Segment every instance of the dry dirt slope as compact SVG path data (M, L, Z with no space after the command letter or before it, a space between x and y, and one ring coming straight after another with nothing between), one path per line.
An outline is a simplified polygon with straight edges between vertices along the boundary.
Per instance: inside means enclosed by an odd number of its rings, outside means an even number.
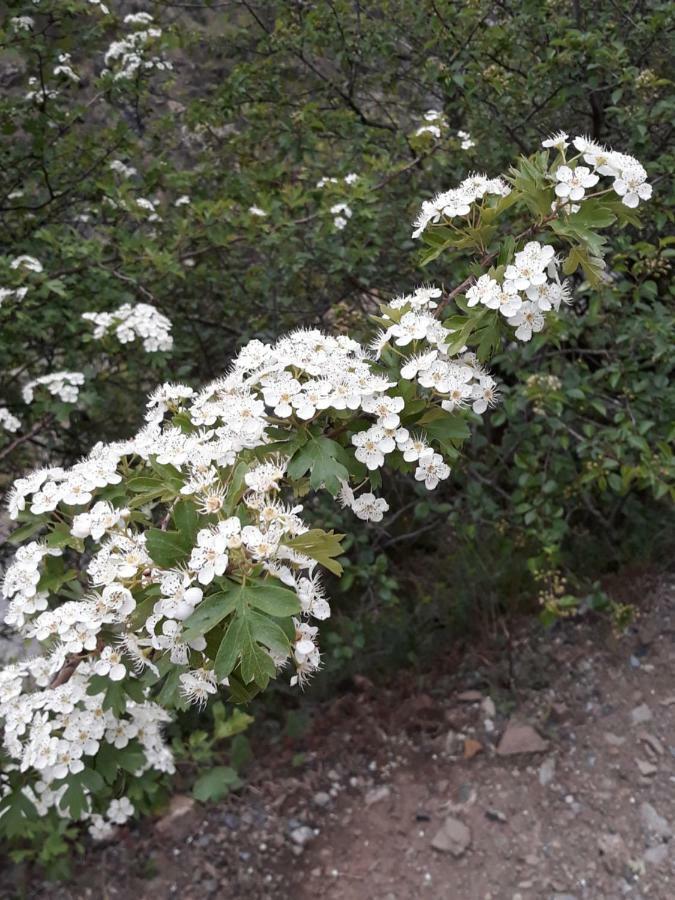
M515 690L505 686L502 661L479 654L415 680L407 675L395 689L375 692L364 678L352 692L321 710L311 731L299 741L273 749L272 766L258 772L244 797L205 811L178 799L173 812L156 823L120 835L116 843L89 853L74 881L64 888L30 883L27 896L61 900L90 897L201 900L206 897L286 900L589 900L673 900L675 890L675 586L663 580L644 580L637 590L646 600L642 617L624 638L614 641L604 624L563 622L552 641L529 626L514 641ZM304 752L301 765L289 765L298 751Z

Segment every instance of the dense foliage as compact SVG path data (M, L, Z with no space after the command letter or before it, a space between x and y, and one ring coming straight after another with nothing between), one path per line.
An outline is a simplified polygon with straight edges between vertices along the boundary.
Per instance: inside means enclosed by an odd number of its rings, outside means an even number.
M0 447L5 483L33 465L71 465L99 440L128 442L119 482L85 488L99 502L132 511L121 518L104 506L92 520L56 489L44 508L19 510L25 539L45 527L52 501L60 506L46 553L34 552L40 590L54 597L25 611L29 619L60 603L79 603L87 587L74 558L119 525L151 531L148 566L187 565L196 613L213 582L230 592L198 670L215 673L225 616L271 612L244 599L240 563L227 570L233 547L214 547L225 568L204 582L190 562L212 512L187 499L177 459L131 437L142 423L146 394L175 379L195 390L223 373L250 337L292 352L278 337L301 323L369 342L368 315L386 315L382 327L426 304L440 302L445 327L455 333L447 359L467 346L487 358L500 383L499 404L470 435L466 424L494 404L494 388L476 365L438 434L426 436L454 467L435 496L406 476L405 441L399 440L385 491L392 514L368 492L344 501L372 525L359 528L327 498L304 498L306 524L345 533L340 609L322 643L323 661L341 667L365 645L400 661L437 642L439 628L482 620L486 610L537 596L548 617L609 602L594 582L603 570L660 545L673 494L672 427L675 399L668 381L674 321L669 291L673 104L668 77L668 3L584 7L581 3L408 2L232 3L201 9L158 4L107 6L82 0L43 0L10 5L0 33L0 120L6 139L0 152L0 212L5 240L0 265ZM141 809L157 788L156 770L172 767L158 733L164 715L140 696L128 662L102 658L122 623L157 604L160 578L125 586L112 620L61 660L46 682L75 654L89 656L96 690L84 702L126 721L116 756L72 773L52 797L64 813L84 810L93 791L101 833L128 814L122 791ZM374 414L362 396L336 414L296 405L291 394L287 410L276 397L256 397L273 410L282 454L279 479L300 494L325 484L333 495L349 475L360 483L371 468L348 440ZM579 144L562 159L553 145L510 172L511 194L476 194L481 217L463 212L463 197L444 197L445 206L423 205L421 257L410 227L422 198L461 182L475 167L493 177L560 127L635 155L646 162L654 195L643 211L645 181L621 185L621 167L603 173L599 149ZM570 283L548 302L529 285L515 289L522 302L499 312L505 290L483 281L484 293L471 295L472 281L488 272L501 284L529 238L566 249L558 273ZM296 653L300 636L283 620L246 658L234 652L227 677L238 701L274 673L263 655L272 638L303 667ZM199 696L215 692L214 675L197 676L152 660L169 647L152 645L141 684L160 705L181 705L181 675ZM404 428L421 431L434 384L423 384L420 397L402 386L399 354L409 349L395 341L378 363L405 402ZM180 395L156 393L150 425L171 411L182 434L195 428L188 389ZM153 768L130 787L116 780L118 767L133 774L143 765L139 729L146 735ZM13 828L21 831L29 814L21 779L14 784ZM236 461L222 458L221 487L235 506L245 494L232 490ZM244 503L240 524L251 529L261 511ZM251 446L237 477L246 478L261 447ZM218 726L225 736L243 728L228 712ZM329 352L347 354L360 352L343 338ZM571 160L587 181L558 171ZM550 204L576 202L588 193L579 212ZM423 276L440 287L414 292ZM568 298L559 315L539 316ZM294 378L301 383L296 337ZM117 664L126 674L109 682Z

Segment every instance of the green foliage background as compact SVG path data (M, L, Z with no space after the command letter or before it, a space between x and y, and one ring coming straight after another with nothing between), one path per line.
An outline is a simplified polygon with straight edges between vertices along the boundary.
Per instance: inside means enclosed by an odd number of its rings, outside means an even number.
M39 5L10 2L0 29L0 222L3 234L0 287L30 286L24 301L0 306L0 402L21 418L23 439L0 437L3 485L33 464L73 461L97 440L127 436L140 424L146 392L167 379L198 385L224 371L235 349L254 336L267 341L300 324L354 332L378 302L428 279L451 290L469 271L438 258L422 268L410 224L423 199L477 170L497 176L517 153L531 153L552 130L583 134L637 156L648 169L655 196L644 208L641 227L616 230L614 256L599 289L575 275L573 304L522 352L499 355L493 369L503 383L503 403L478 431L452 479L432 497L401 480L387 489L393 515L353 536L324 654L328 673L408 662L444 645L449 633L487 627L500 611L543 608L549 619L575 608L611 606L596 582L628 560L658 557L667 546L672 520L675 392L669 383L674 329L671 282L673 122L671 4L657 0L611 3L399 0L306 2L118 3L107 16L83 0L43 0ZM93 342L83 311L112 311L124 302L151 302L173 321L173 352L145 354L137 343ZM122 17L141 8L164 30L152 51L173 61L172 72L149 70L126 82L101 74L105 50L129 29ZM87 380L77 406L21 402L20 387L30 377L61 369L84 371ZM439 139L413 136L428 108L442 110L450 126ZM349 532L335 507L314 507L321 526ZM39 275L9 268L19 254L35 255L45 268ZM345 201L354 212L344 231L335 231L330 206ZM80 83L52 75L60 53L68 52ZM60 93L46 100L25 100L29 77ZM157 199L160 221L149 223L136 198ZM108 168L116 158L138 170L126 180ZM9 21L16 15L31 15L34 29L20 32ZM462 151L456 132L469 131L476 146ZM339 183L316 188L322 177L338 177ZM353 186L342 181L352 171L361 176Z

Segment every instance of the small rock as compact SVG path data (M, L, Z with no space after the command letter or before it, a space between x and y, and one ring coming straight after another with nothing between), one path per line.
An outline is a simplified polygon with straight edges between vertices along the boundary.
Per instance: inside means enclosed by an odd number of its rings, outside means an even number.
M644 862L657 867L662 866L668 859L670 854L670 850L667 844L662 843L645 851L643 858Z
M548 747L548 742L539 735L534 728L528 725L520 725L509 723L501 739L497 748L498 755L512 755L524 753L544 752Z
M652 715L651 711L647 705L643 703L633 709L630 714L631 722L633 726L645 723L652 720Z
M610 874L621 874L629 858L628 850L621 835L617 834L603 834L598 840L598 849L602 857L604 865L607 870Z
M196 812L196 803L194 799L186 795L178 794L172 797L167 811L155 824L155 828L163 835L174 841L181 841L194 831Z
M454 730L450 730L445 737L444 746L444 750L448 755L452 755L460 750L459 749L460 739L458 734Z
M638 738L642 741L658 755L664 755L664 747L657 737L645 731L641 731L638 735Z
M566 893L556 893L550 896L550 900L578 900L577 896Z
M551 756L544 761L539 769L538 775L539 783L545 787L552 781L555 775L555 769L556 763L555 758Z
M386 799L390 796L391 792L390 788L386 785L380 785L369 790L365 796L365 802L366 806L371 806Z
M637 766L641 774L645 776L650 776L656 774L658 771L658 766L644 760L638 758L636 761Z
M310 826L303 825L292 830L290 833L291 840L298 846L303 846L314 838L314 831Z
M481 708L487 718L494 719L496 712L496 708L494 702L490 696L484 698L481 704Z
M618 747L624 744L626 739L623 737L617 736L610 732L605 732L604 737L605 741L611 746Z
M463 754L465 759L471 759L483 750L483 745L478 741L468 737L464 742L464 747Z
M459 787L456 794L457 800L457 805L461 806L466 805L466 806L473 805L475 802L477 795L475 790L472 784L468 782L463 782Z
M468 690L462 692L457 695L457 699L462 702L470 703L479 702L484 698L481 692L476 690Z
M450 853L457 857L461 856L471 844L471 833L469 828L459 820L452 817L448 817L441 828L436 834L431 842L431 847L439 851Z
M325 807L332 801L330 796L327 792L322 791L315 793L313 800L314 804L319 807Z
M666 819L661 816L651 804L644 802L640 806L640 816L643 827L649 832L663 839L669 839L672 835L672 831Z
M504 813L496 809L487 809L485 813L486 818L491 821L496 821L502 823L506 823L507 819Z

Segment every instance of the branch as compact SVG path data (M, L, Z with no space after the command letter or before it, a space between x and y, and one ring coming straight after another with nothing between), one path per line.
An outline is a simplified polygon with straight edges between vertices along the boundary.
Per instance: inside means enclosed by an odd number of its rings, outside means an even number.
M0 452L0 460L7 456L18 446L34 437L42 428L49 424L54 418L52 414L48 414L37 422L29 432L17 438Z

